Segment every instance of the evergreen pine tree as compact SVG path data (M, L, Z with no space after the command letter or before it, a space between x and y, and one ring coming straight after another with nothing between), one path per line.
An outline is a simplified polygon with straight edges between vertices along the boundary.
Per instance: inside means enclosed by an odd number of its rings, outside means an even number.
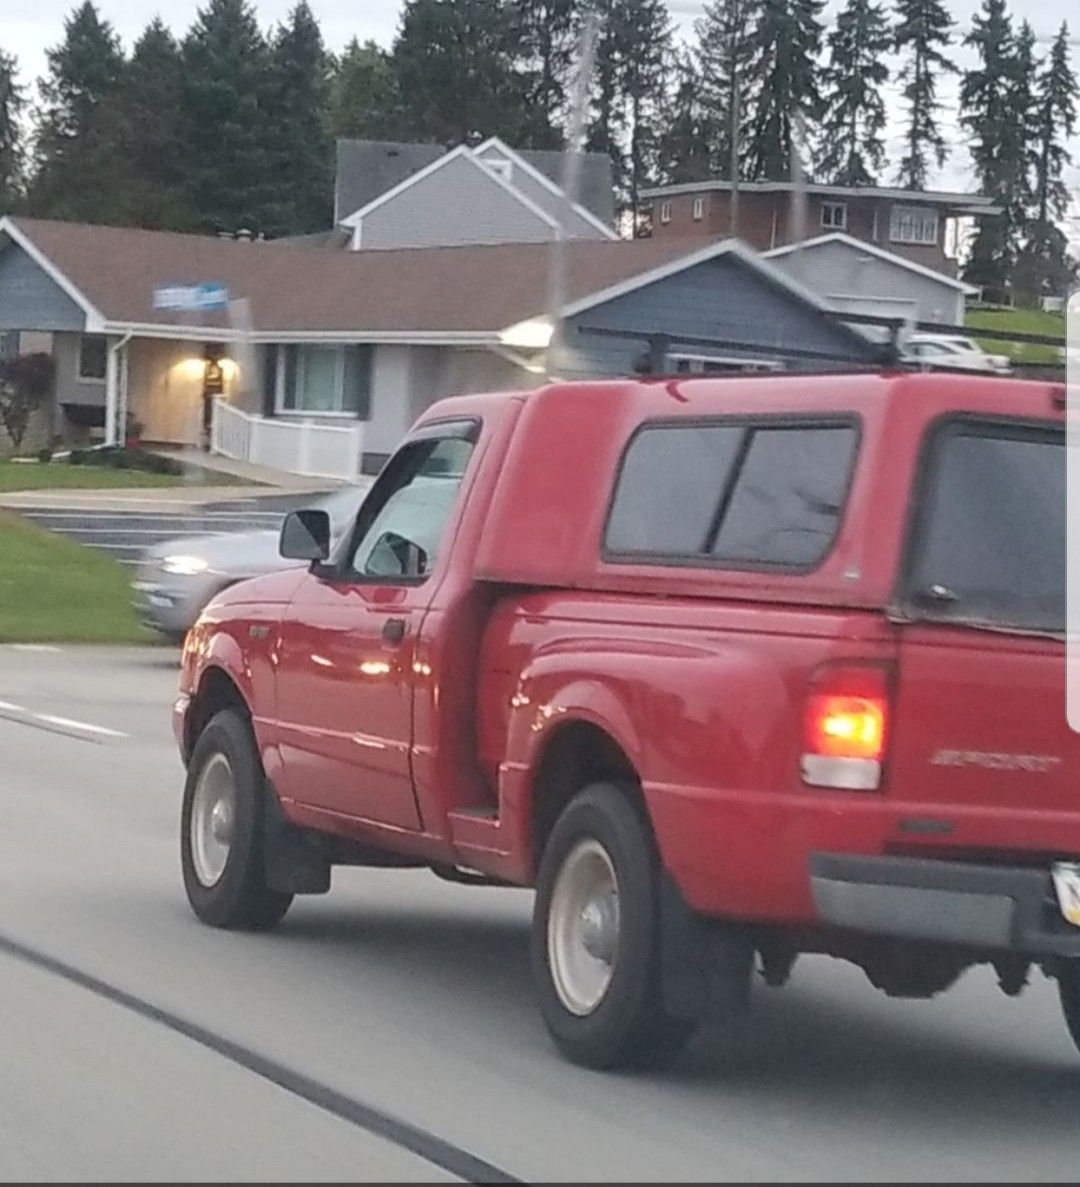
M611 156L617 198L622 208L630 214L635 234L644 232L639 191L656 178L666 103L666 67L672 48L672 23L664 0L602 0L596 6L600 19L594 74L593 102L594 112L586 144L589 151L606 152Z
M586 149L591 152L608 154L612 164L612 176L617 204L624 205L626 200L627 178L627 160L624 148L625 113L620 103L621 50L617 22L614 18L619 0L597 0L595 7L600 20L595 55L592 89L592 116L587 126Z
M1029 29L1020 40L1016 37L1004 0L984 0L982 10L974 16L971 29L964 41L978 53L978 64L964 74L961 87L961 124L971 133L970 150L981 190L1002 208L1002 214L980 218L965 271L965 279L1000 293L1008 285L1015 264L1024 223L1027 197L1029 115L1034 38Z
M747 123L746 97L749 91L749 77L753 51L753 33L760 15L760 0L711 0L694 24L698 47L697 54L703 129L709 140L710 171L713 176L730 177L732 170L732 135L734 131L738 147L743 141Z
M660 138L657 168L658 180L663 184L680 184L708 180L714 176L712 147L719 138L710 123L710 116L702 100L703 88L701 78L692 57L680 53L672 63L669 72L675 82L664 111L664 127Z
M787 180L792 176L793 157L797 149L797 122L799 114L811 121L817 121L821 111L820 72L818 62L823 32L821 18L824 0L762 0L760 15L754 35L749 104L750 112L745 151L745 172L749 179Z
M15 209L22 196L24 159L24 146L21 119L26 103L23 87L18 82L16 58L0 50L0 216Z
M122 213L118 208L123 169L120 151L119 94L125 63L118 37L109 23L101 18L91 0L87 0L65 20L63 42L47 52L47 75L39 84L41 102L35 144L35 170L29 200L34 214L79 221L98 222L122 222Z
M821 130L819 168L824 180L834 184L853 186L875 184L885 162L884 130L887 116L881 89L890 75L884 58L892 44L892 34L884 8L872 0L848 0L828 37L829 59L823 78L826 108Z
M1064 170L1072 161L1065 142L1077 132L1077 100L1080 95L1080 84L1070 62L1068 26L1063 24L1036 79L1033 106L1033 207L1030 234L1017 270L1017 283L1022 292L1034 297L1047 293L1064 296L1076 276L1077 264L1068 253L1068 241L1059 224L1069 209L1070 191L1064 181Z
M399 90L392 60L389 54L371 39L361 44L354 36L333 66L329 103L330 132L333 138L393 139L398 137L401 119Z
M517 47L514 55L525 107L525 124L521 146L542 149L560 149L567 115L566 100L581 18L582 0L511 0L510 15L512 45Z
M513 22L505 0L405 0L399 32L393 48L393 63L402 99L403 118L409 134L417 139L451 145L477 141L495 133L512 145L518 142L527 122L520 81L514 69Z
M616 29L620 38L619 53L621 64L619 83L627 133L628 196L635 234L645 229L639 225L641 208L640 191L656 179L665 100L666 66L672 48L672 23L664 0L623 0L616 13Z
M184 93L183 71L178 44L160 18L153 19L136 42L118 95L120 145L124 175L118 205L125 223L152 229L187 229L195 225L195 213L188 204L185 188Z
M182 43L185 89L188 189L202 229L233 232L243 228L262 233L275 218L275 190L282 180L274 176L274 148L272 126L272 78L268 45L246 0L208 0Z
M299 234L323 230L332 223L332 155L327 123L330 86L330 64L317 22L306 0L300 0L289 14L288 21L276 31L271 48L272 85L269 103L272 120L275 190L264 229L268 235Z
M899 74L906 106L905 154L900 163L897 177L899 184L911 189L925 189L932 158L940 168L947 156L946 144L938 124L937 75L956 69L944 52L950 42L952 21L941 0L896 0L897 22L892 46L904 61Z

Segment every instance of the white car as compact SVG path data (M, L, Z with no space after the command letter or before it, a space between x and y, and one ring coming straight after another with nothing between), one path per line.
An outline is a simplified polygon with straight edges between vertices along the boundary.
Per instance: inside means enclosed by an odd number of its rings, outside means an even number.
M911 334L903 344L902 353L905 360L940 367L949 367L957 369L1006 373L1011 372L1011 362L1007 356L986 353L973 338L960 335Z

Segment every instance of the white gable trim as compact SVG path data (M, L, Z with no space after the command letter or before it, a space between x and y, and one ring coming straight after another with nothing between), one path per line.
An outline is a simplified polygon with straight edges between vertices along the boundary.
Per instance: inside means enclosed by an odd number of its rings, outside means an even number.
M465 160L493 184L497 185L531 213L542 221L554 232L558 233L560 225L556 219L498 175L485 167L468 146L460 145L420 170L341 221L342 226L354 228L361 224L364 217L421 181L454 161Z
M32 261L54 281L82 310L86 317L86 331L91 332L102 332L106 320L101 313L85 296L69 278L54 265L25 232L21 230L11 217L0 217L0 235L6 235L30 257Z
M573 211L601 232L609 239L615 240L619 238L617 233L598 218L594 213L577 201L571 202L564 190L496 136L492 136L472 151L479 157L489 150L494 149L553 194L567 201Z
M807 249L830 243L838 243L858 250L932 280L962 292L966 295L977 295L980 290L975 287L900 256L881 247L855 238L842 232L834 232L794 244L776 248L764 253L765 258L775 258L790 254L801 249Z
M702 263L727 255L733 255L751 268L822 312L834 313L826 301L737 240L723 240L671 261L573 302L562 310L561 317L571 317Z

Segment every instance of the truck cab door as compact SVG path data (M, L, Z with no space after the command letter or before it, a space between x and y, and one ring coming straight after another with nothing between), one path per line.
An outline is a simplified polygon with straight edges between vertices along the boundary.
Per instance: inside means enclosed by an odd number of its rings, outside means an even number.
M1054 425L959 416L937 427L926 449L904 579L899 677L890 776L891 794L912 806L912 816L939 822L938 843L981 844L986 829L1000 847L1001 828L993 823L992 811L1037 813L1073 810L1080 740L1068 727L1065 710L1066 476L1064 432ZM1014 824L1010 843L1023 849L1025 840Z
M315 566L298 589L283 618L278 650L277 709L281 767L276 786L281 797L339 815L412 829L420 828L411 765L415 652L421 623L445 571L445 539L475 442L473 422L440 424L413 436L386 465L364 503L351 533L347 533L330 562Z

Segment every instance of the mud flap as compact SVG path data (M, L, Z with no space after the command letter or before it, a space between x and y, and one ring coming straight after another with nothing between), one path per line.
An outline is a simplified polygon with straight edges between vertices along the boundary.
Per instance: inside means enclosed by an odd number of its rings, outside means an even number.
M285 818L275 792L268 785L264 798L264 849L266 880L269 889L296 894L323 894L329 891L331 883L331 866L325 840L317 834L293 826Z
M660 895L661 959L661 985L666 1011L674 1017L700 1020L708 1015L726 1017L743 1013L748 1009L755 947L750 930L744 927L705 919L690 909L670 875L664 872L661 879Z

